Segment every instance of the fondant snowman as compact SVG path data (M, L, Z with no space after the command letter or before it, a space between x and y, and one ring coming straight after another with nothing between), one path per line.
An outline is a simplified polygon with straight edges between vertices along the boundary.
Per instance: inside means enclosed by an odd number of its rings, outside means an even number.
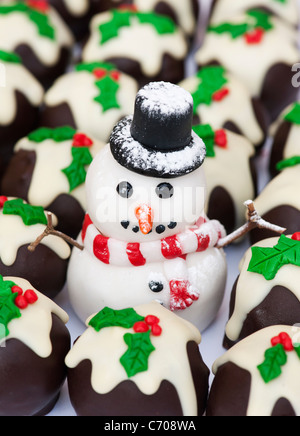
M225 236L224 227L217 221L208 221L204 214L205 192L205 178L202 166L206 153L204 142L192 131L193 103L191 95L180 87L166 82L153 82L141 89L137 95L134 115L125 118L116 125L107 144L94 159L88 171L86 180L87 212L82 231L77 242L82 245L82 249L74 247L69 265L67 284L71 303L78 316L85 322L89 316L107 306L118 310L158 300L163 305L196 325L200 330L204 330L215 318L223 299L227 273L226 259L223 251L215 247L219 239Z

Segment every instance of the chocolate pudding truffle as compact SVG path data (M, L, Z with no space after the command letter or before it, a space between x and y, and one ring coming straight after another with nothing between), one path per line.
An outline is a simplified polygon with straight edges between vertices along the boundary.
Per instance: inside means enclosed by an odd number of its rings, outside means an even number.
M2 1L0 7L0 49L13 52L20 56L24 64L33 75L46 87L57 77L64 72L68 64L71 50L73 45L74 39L70 30L54 9L50 7L46 1L30 0L25 1Z
M138 12L129 9L113 9L107 12L94 15L90 25L90 36L83 49L82 56L83 62L105 61L115 64L116 68L134 77L138 82L142 86L152 81L163 81L176 83L184 79L185 59L188 53L188 45L183 31L168 17L151 12Z
M288 26L281 20L265 12L257 10L250 10L238 16L234 16L218 25L209 25L203 43L195 55L195 60L198 66L202 67L208 64L218 64L223 66L247 86L252 96L259 97L267 109L272 121L276 118L287 105L296 100L298 89L293 86L292 79L294 73L292 69L293 65L299 62L300 57L297 45L297 33L295 29Z
M17 198L8 198L2 195L0 198L0 273L4 276L17 276L22 277L30 282L37 289L48 297L54 299L62 289L65 283L68 261L70 254L70 249L69 245L57 236L51 235L44 239L33 253L28 250L28 246L38 238L43 232L47 224L47 217L44 208L27 204L23 199ZM56 218L54 217L53 223L56 224Z
M300 247L300 232L293 235L269 238L259 242L247 250L240 265L240 273L232 290L229 319L225 331L224 346L227 348L258 330L273 325L280 324L293 325L299 323L300 317L300 295L298 283L298 275L300 278L300 263L299 259Z
M56 129L41 128L31 133L16 144L14 155L9 164L2 180L2 194L7 196L20 197L33 206L40 206L56 215L58 222L57 229L76 239L81 230L86 208L85 181L86 171L93 159L105 144L95 141L88 136L69 127L54 128Z
M16 54L0 50L0 145L0 159L2 159L2 165L0 165L0 179L5 168L13 153L13 145L22 137L38 126L39 112L39 108L43 98L44 91L41 85L29 71L23 65L20 57Z
M287 107L280 116L277 121L273 139L270 157L269 168L271 176L274 177L279 174L281 168L289 162L292 164L299 160L300 163L300 148L299 144L300 136L300 104L298 101Z
M202 68L194 75L183 80L179 85L191 93L194 101L194 124L209 124L215 129L219 129L223 128L241 134L250 140L257 150L261 148L265 141L268 130L269 119L266 110L258 98L251 95L246 85L223 67L219 66L208 66Z
M215 375L210 393L206 412L207 416L300 416L300 401L299 396L300 384L298 375L300 368L300 348L299 341L300 329L296 326L276 325L258 331L234 346L216 361L213 366L213 371Z
M209 219L215 219L221 222L224 226L228 234L245 223L245 208L244 203L247 199L255 197L257 190L256 172L253 163L253 159L255 152L253 145L247 139L242 136L224 129L213 130L209 124L207 125L199 125L193 127L194 132L199 135L205 143L207 152L205 161L203 165L207 183L206 213Z
M76 342L66 358L68 369L68 383L71 402L78 416L201 416L205 410L208 391L208 383L209 371L202 358L199 349L201 334L193 325L164 308L157 302L121 310L113 310L107 307L87 321L87 329Z
M35 289L30 282L19 277L4 277L0 275L0 297L2 302L0 310L1 324L0 339L1 343L0 352L0 382L2 387L0 395L0 416L43 416L49 413L55 405L66 377L67 371L64 361L66 355L70 349L70 335L66 325L69 319L67 313L58 306L51 300Z
M114 126L125 116L132 114L134 109L135 96L138 90L138 84L133 78L117 70L114 65L106 63L96 62L91 63L85 63L77 65L74 70L60 77L47 92L44 99L43 109L41 115L41 125L51 127L55 127L68 125L80 130L103 142L108 142L110 134Z

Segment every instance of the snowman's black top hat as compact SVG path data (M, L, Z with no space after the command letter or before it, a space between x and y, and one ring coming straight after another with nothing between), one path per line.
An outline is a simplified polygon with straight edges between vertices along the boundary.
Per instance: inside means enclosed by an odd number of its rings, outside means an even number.
M206 149L202 140L192 131L193 109L193 100L191 95L179 86L164 82L154 82L147 85L139 91L136 98L134 115L126 117L115 126L110 138L111 151L115 159L123 166L135 172L148 176L163 178L173 178L185 175L194 171L202 165L206 155Z

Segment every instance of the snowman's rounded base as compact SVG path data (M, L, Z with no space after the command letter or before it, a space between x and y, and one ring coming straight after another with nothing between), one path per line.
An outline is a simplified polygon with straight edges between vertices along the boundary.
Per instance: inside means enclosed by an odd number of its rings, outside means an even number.
M81 251L74 247L69 264L67 282L69 296L72 307L79 318L85 323L87 319L107 306L117 310L148 303L158 299L166 308L170 308L170 289L165 274L166 268L170 261L151 263L138 267L120 267L104 264L93 256L86 250ZM200 291L199 299L186 309L175 311L176 314L192 323L202 332L210 325L215 318L223 301L227 276L227 264L225 255L223 251L215 248L210 248L204 252L191 254L186 257L186 264L190 283ZM152 292L149 286L150 281L156 280L162 280L164 287L161 292Z

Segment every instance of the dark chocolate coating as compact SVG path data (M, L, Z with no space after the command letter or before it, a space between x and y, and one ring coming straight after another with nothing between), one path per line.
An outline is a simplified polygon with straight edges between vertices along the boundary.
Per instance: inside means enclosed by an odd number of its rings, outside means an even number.
M283 120L280 124L275 134L270 155L269 168L270 174L272 178L279 174L279 172L276 168L277 163L284 159L284 151L285 147L292 125L289 121ZM300 154L300 149L299 152Z
M171 383L165 380L161 384L159 390L153 395L143 395L132 381L124 381L107 394L100 395L94 391L91 385L91 372L92 366L90 360L84 360L75 369L68 369L68 383L71 402L78 416L183 416L181 403L175 388ZM198 415L202 416L205 410L208 392L208 383L209 371L203 361L199 351L198 345L194 342L188 342L187 348L191 369L197 395L198 407Z
M104 63L105 62L111 63L115 65L117 69L135 78L137 81L140 87L144 86L150 82L161 81L170 82L176 84L183 80L185 72L185 64L184 59L180 60L174 58L168 54L164 54L163 57L160 72L155 76L146 76L142 71L140 64L135 60L127 58L118 57L103 59Z
M56 253L46 246L42 244L39 244L33 253L29 251L27 245L21 246L18 250L16 260L11 266L6 266L0 259L0 274L4 276L10 276L21 277L29 281L32 285L32 286L51 299L54 299L63 288L66 280L68 261L60 258Z
M288 205L280 205L262 215L262 218L267 221L274 224L287 229L283 234L289 235L299 231L300 225L300 211L292 206ZM256 228L250 232L250 241L252 245L262 240L267 238L274 237L274 233L270 230L266 229L262 229Z
M39 108L32 106L27 97L17 90L15 91L16 105L16 115L13 121L8 125L0 125L0 158L2 162L0 164L0 180L13 154L13 148L16 142L38 126L39 118Z
M66 378L67 373L64 359L70 348L70 335L68 330L65 325L57 316L52 314L52 327L50 337L52 345L52 352L50 356L46 358L42 358L36 354L27 346L22 342L16 339L10 339L6 341L5 347L0 347L0 382L1 386L0 397L0 416L43 416L49 413L54 406L58 398L62 386Z
M93 4L93 0L89 0L89 6L87 11L84 15L80 16L72 15L68 10L65 5L65 3L61 0L49 0L50 5L55 8L61 17L70 28L75 37L78 42L87 35L90 21L92 17L94 11ZM99 3L103 3L101 0Z
M40 82L44 87L46 89L52 85L53 81L65 72L69 63L71 55L71 50L65 47L61 48L59 57L57 62L54 66L49 66L42 64L35 54L32 48L24 44L22 44L15 48L14 52L20 56L24 65Z
M67 126L73 127L75 129L79 128L76 124L72 111L70 107L67 103L63 103L55 106L48 106L44 105L41 109L40 121L40 125L46 127L53 128Z
M256 307L248 313L237 341L233 342L225 334L223 344L224 348L229 349L237 342L264 328L275 325L294 325L300 322L300 303L298 299L290 290L283 286L274 286L264 300ZM236 293L238 278L233 287L230 302L230 313L229 318L231 317L235 307Z
M6 170L2 180L1 189L1 195L4 195L8 197L16 197L21 198L28 202L28 194L32 180L32 178L36 161L36 153L33 151L29 151L20 149L12 158ZM56 229L76 239L81 230L85 214L85 212L77 199L68 194L61 193L54 199L52 203L46 206L45 209L55 214L59 220ZM48 183L52 183L50 179Z
M207 404L206 416L210 417L215 416L223 417L236 416L247 416L247 411L249 400L251 385L251 373L231 362L228 362L219 367L216 375L213 381ZM294 409L288 400L284 398L280 398L276 403L272 412L271 416L296 416Z

